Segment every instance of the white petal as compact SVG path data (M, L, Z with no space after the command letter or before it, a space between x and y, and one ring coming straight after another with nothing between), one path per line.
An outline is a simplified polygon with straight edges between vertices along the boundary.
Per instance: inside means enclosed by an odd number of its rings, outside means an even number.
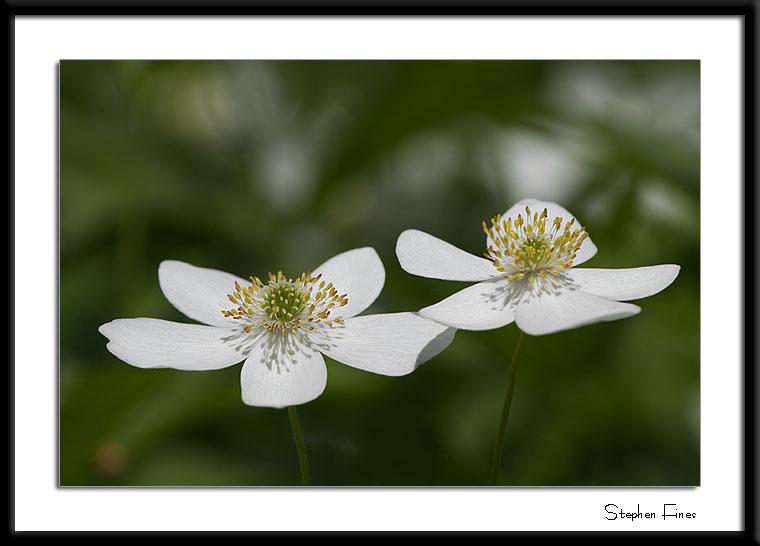
M504 219L510 217L515 220L518 214L525 215L525 210L526 206L530 207L531 212L542 212L546 207L549 221L546 225L550 225L552 220L556 217L563 218L563 226L575 217L563 207L553 202L543 201L535 199L523 199L508 209L503 215ZM597 253L597 248L591 240L590 234L580 246L572 265L578 265L589 260ZM573 228L582 227L576 218ZM487 245L492 245L491 237L487 237Z
M479 283L464 289L433 305L420 310L420 314L425 317L455 328L470 330L488 330L501 327L514 321L515 313L514 295L510 290L512 283L502 279L498 279Z
M566 275L583 291L603 297L619 301L631 300L647 297L662 291L674 281L680 270L680 266L671 264L625 269L568 269Z
M337 317L349 317L359 314L372 304L380 293L384 285L385 273L383 265L376 251L370 247L364 247L347 251L332 257L314 270L313 275L322 274L324 279L328 282L332 282L339 294L347 294L348 302L346 306L335 309L330 316Z
M641 310L637 305L613 301L575 289L564 289L556 293L542 292L521 301L516 310L516 323L519 328L530 335L544 335L601 321L610 321L628 317L636 314Z
M235 323L230 319L223 317L222 310L229 309L233 306L226 296L235 290L235 281L245 286L251 283L232 274L212 269L198 267L179 261L168 260L161 262L159 268L159 281L161 289L168 300L180 311L188 317L206 324L227 327Z
M471 254L462 250L447 242L419 230L406 230L399 236L396 247L396 253L401 266L405 271L419 276L446 280L465 281L480 281L495 277L500 274L490 261Z
M172 368L180 370L210 370L224 368L244 360L250 350L251 340L239 329L234 330L203 325L185 324L150 318L135 318L133 319L117 319L99 327L99 332L109 339L107 347L110 352L123 361L140 368Z
M244 403L251 406L280 408L306 403L318 397L325 389L327 378L326 367L322 355L310 348L293 340L294 336L270 336L255 347L241 369L241 381L242 399Z
M394 313L356 317L346 320L344 326L331 330L329 340L320 350L333 359L355 368L388 376L398 376L407 374L415 370L418 366L436 355L449 345L453 339L455 331L445 326L412 313Z

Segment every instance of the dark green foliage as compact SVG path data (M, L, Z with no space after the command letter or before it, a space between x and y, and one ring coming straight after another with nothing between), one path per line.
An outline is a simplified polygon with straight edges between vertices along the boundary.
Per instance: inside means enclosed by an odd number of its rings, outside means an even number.
M485 249L480 223L526 195L558 201L581 219L600 251L588 267L630 267L663 263L680 263L683 272L668 290L639 302L644 311L634 318L526 340L507 434L502 480L513 485L695 485L699 480L699 66L695 62L61 62L60 319L60 479L62 485L298 485L296 454L285 410L249 408L240 401L239 366L209 373L135 369L110 356L96 327L116 317L146 316L189 322L162 297L156 276L159 261L170 258L250 276L280 269L292 277L341 251L360 246L375 246L387 269L386 289L368 312L412 311L435 302L466 285L412 277L401 270L393 252L398 233L409 227L425 230L478 255ZM319 399L299 409L316 485L482 485L487 479L508 362L518 334L515 325L489 332L459 332L450 348L406 378L383 378L328 361L328 387Z

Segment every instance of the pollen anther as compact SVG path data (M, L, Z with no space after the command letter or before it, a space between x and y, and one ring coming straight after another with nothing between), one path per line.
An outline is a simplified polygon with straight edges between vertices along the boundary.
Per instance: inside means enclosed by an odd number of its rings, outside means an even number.
M574 217L567 221L559 215L549 221L549 211L545 208L541 211L531 211L530 207L526 206L523 213L519 213L515 218L498 215L492 218L490 227L483 221L483 230L490 239L487 244L486 258L492 261L496 269L511 281L532 280L536 278L545 278L549 275L556 276L563 270L571 267L577 253L588 234L582 226L572 230L575 221Z
M239 282L234 282L234 291L226 296L235 307L221 311L224 317L244 322L243 331L250 334L256 329L262 329L268 332L285 335L302 330L311 331L320 326L331 327L344 324L342 318L329 316L336 308L345 306L348 302L347 294L339 294L333 284L323 279L321 274L313 276L309 273L304 273L294 279L286 277L282 271L267 274L268 283L264 284L258 277L250 277L250 286L241 286Z

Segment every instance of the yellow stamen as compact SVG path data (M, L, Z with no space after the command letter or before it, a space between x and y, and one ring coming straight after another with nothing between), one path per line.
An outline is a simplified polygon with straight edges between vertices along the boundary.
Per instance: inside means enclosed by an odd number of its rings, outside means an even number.
M243 322L242 330L249 335L258 327L269 332L284 335L299 331L312 331L318 326L332 327L344 324L340 317L330 317L334 309L348 304L347 294L339 294L337 288L331 283L322 278L321 274L313 276L309 273L303 273L293 279L286 277L281 270L276 273L268 273L266 285L259 277L250 276L250 286L241 286L239 282L234 282L234 290L226 297L235 307L220 311L224 317Z
M489 239L485 256L492 261L496 269L511 281L520 281L524 278L531 280L538 277L545 278L549 275L556 276L563 270L571 267L577 253L584 241L589 237L583 226L573 229L575 218L567 220L559 215L549 220L549 213L547 207L540 211L531 211L530 206L525 206L524 213L518 213L516 217L501 218L500 214L491 219L491 227L483 222L482 227ZM546 229L547 224L552 226L550 230Z

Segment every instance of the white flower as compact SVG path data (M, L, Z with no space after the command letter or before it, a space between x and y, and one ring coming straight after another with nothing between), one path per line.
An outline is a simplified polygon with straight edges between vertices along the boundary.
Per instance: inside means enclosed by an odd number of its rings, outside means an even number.
M590 269L574 267L592 258L598 251L585 230L567 210L557 204L526 198L513 206L507 212L492 219L490 227L482 222L487 237L485 259L470 254L429 234L416 230L408 230L399 235L396 250L402 268L412 274L432 278L461 281L482 281L420 311L421 315L455 328L470 330L487 330L504 326L514 321L521 330L532 335L544 335L600 321L616 320L638 314L639 306L621 302L645 297L658 293L672 283L681 268L677 265L660 265L627 269Z
M410 373L420 364L442 351L453 340L454 330L413 313L382 314L358 317L378 296L384 284L385 272L377 253L371 248L359 248L342 253L326 261L311 273L290 280L280 273L270 275L267 283L253 276L247 281L225 272L198 267L177 261L163 261L159 268L159 282L164 295L181 313L205 325L179 323L149 318L117 319L101 326L98 330L109 339L108 350L123 361L140 368L172 368L182 370L209 370L225 368L245 360L241 373L242 399L247 405L279 408L306 403L318 397L326 386L327 373L322 353L349 366L383 375L398 376Z

